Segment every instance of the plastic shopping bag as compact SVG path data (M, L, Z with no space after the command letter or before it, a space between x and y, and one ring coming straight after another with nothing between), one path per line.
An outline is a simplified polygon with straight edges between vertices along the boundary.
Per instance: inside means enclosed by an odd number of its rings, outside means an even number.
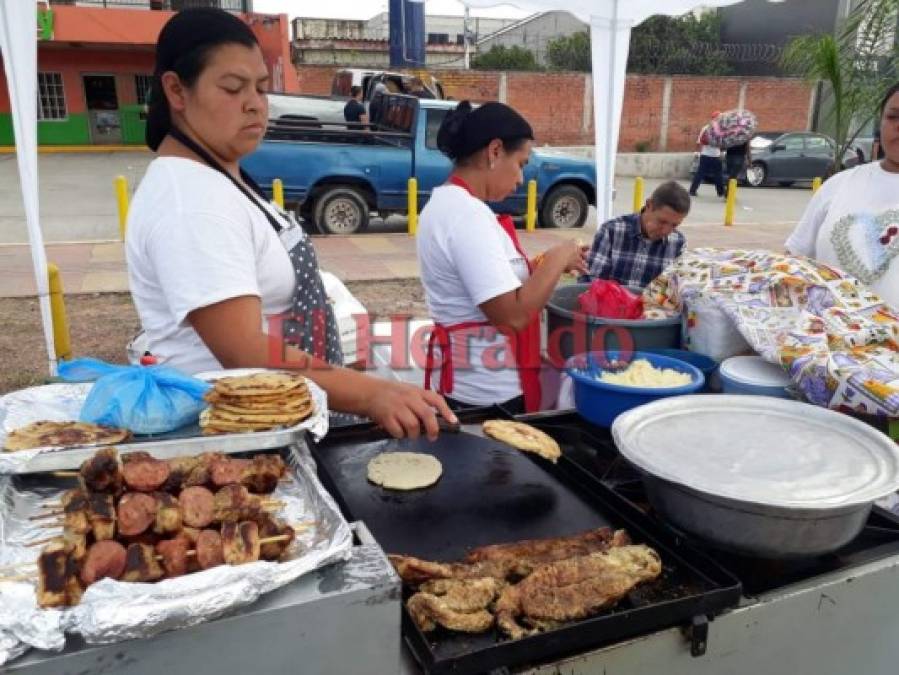
M61 378L68 381L95 381L80 412L80 421L126 429L136 434L155 434L169 431L197 422L200 413L207 405L202 396L212 387L209 383L196 379L166 366L128 366L112 365L96 359L85 358L60 363L58 370Z
M640 319L643 315L643 303L642 296L635 295L616 281L597 279L590 284L589 288L578 296L578 302L580 311L588 315L603 318L626 319Z

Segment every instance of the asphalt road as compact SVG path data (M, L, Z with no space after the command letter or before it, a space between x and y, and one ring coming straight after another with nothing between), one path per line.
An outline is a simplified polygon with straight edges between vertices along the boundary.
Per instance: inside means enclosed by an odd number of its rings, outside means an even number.
M133 192L152 157L150 153L138 152L93 154L44 154L39 156L40 204L41 225L47 242L75 242L113 240L118 238L118 219L113 184L115 176L124 174ZM810 197L810 191L807 185L788 188L777 187L757 189L740 188L736 212L736 225L771 224L791 224L798 220ZM27 237L15 155L0 155L0 243L26 243ZM725 205L723 200L715 196L713 185L702 185L688 219L691 224L723 223ZM615 214L631 211L634 179L622 178L616 181ZM386 221L374 218L369 231L381 233L406 231L406 219L394 217ZM592 207L585 234L595 232L596 212ZM647 180L645 189L648 196L660 180Z

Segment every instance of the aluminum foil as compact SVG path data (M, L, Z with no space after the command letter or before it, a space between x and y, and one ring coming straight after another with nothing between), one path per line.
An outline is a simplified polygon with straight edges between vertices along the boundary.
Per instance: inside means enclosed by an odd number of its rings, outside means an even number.
M276 514L291 524L307 522L314 526L299 532L286 560L279 562L262 561L238 566L222 566L154 583L129 583L105 579L89 587L78 606L59 610L38 608L36 602L36 580L0 581L0 665L33 647L49 650L62 650L66 633L82 635L88 643L100 644L153 636L160 632L192 626L254 602L257 598L325 565L347 560L351 556L352 532L335 503L318 480L314 464L305 444L294 444L288 459L293 480L281 483L272 497L286 503ZM35 560L41 548L24 546L29 542L46 538L61 530L36 527L40 523L28 519L39 512L42 503L61 496L62 488L32 487L36 480L1 476L0 483L0 575L5 577L34 571L34 566L9 570L10 565Z
M178 454L184 454L180 448L186 443L197 446L190 451L194 455L206 451L240 452L279 447L289 444L305 431L309 431L318 439L324 437L329 427L328 401L326 392L313 382L308 381L309 389L315 405L315 413L295 426L259 432L210 436L202 436L199 426L151 437L136 437L130 442L116 445L122 451L129 449L146 449L145 444L180 440ZM78 420L82 406L90 391L91 383L49 384L16 391L0 397L0 448L2 448L7 434L16 429L40 420L59 421ZM0 451L0 474L76 469L87 454L82 449L46 447L13 452ZM242 374L246 371L223 371L216 374L203 374L209 377ZM163 458L168 455L161 453L158 457Z

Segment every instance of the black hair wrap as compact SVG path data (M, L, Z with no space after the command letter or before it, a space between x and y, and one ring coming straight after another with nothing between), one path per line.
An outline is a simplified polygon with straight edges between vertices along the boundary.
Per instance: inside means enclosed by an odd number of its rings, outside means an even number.
M474 109L469 101L462 101L456 108L447 114L438 132L437 139L437 148L454 161L463 160L485 147L493 140L498 139L506 143L534 138L533 131L528 122L513 108L498 102L488 102Z
M239 44L249 47L257 46L258 42L250 27L239 18L223 10L212 8L195 8L181 11L172 17L161 30L156 45L154 74L149 97L146 130L146 144L155 152L171 128L172 124L169 106L161 85L161 77L165 72L175 71L188 87L193 84L205 65L207 55L212 48L227 44Z

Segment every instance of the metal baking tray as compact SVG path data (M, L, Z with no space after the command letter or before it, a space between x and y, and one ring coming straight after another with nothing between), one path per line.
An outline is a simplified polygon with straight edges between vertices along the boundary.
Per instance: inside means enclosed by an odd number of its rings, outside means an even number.
M120 453L149 450L159 458L206 452L236 453L280 448L298 440L305 431L312 430L317 438L327 433L328 425L327 395L316 384L309 382L317 411L309 418L292 427L246 433L234 433L205 436L197 423L167 433L136 436L124 443L114 444ZM81 406L91 387L92 383L55 383L13 392L0 398L0 448L6 435L11 429L42 419L62 421L78 419ZM76 469L97 450L99 446L83 446L68 448L43 448L12 452L0 451L0 473L13 474L24 474ZM218 376L246 374L250 369L223 371Z
M635 542L648 544L658 551L665 567L661 579L637 589L611 611L516 641L507 641L494 631L479 635L465 635L439 629L428 636L420 631L404 608L403 635L421 668L428 673L477 673L547 660L675 625L688 624L696 617L713 615L737 603L741 594L740 582L611 491L564 455L557 466L468 431L484 419L508 416L502 410L495 408L459 413L463 433L445 433L436 441L394 441L369 424L335 431L318 444L310 444L323 483L337 501L346 516L364 521L385 551L444 561L458 560L472 547L517 540L567 535L602 526L626 529ZM410 449L438 456L444 466L444 474L434 488L406 493L387 491L367 483L366 466L370 458L387 449Z
M150 584L103 580L88 589L78 605L60 610L37 609L32 580L4 580L1 596L14 601L0 613L0 638L14 636L24 645L61 647L66 635L78 635L91 644L114 642L126 639L151 637L161 632L195 625L244 606L262 596L326 565L348 559L352 543L352 534L337 505L316 476L314 464L305 445L297 443L275 450L286 462L291 481L279 485L273 494L281 503L274 514L290 523L309 522L315 526L297 532L296 544L288 558L277 563L261 561L239 566L226 565ZM35 561L41 549L27 544L60 534L62 527L44 527L44 522L30 519L42 513L42 504L59 497L63 491L76 485L75 479L46 474L0 476L0 567Z

